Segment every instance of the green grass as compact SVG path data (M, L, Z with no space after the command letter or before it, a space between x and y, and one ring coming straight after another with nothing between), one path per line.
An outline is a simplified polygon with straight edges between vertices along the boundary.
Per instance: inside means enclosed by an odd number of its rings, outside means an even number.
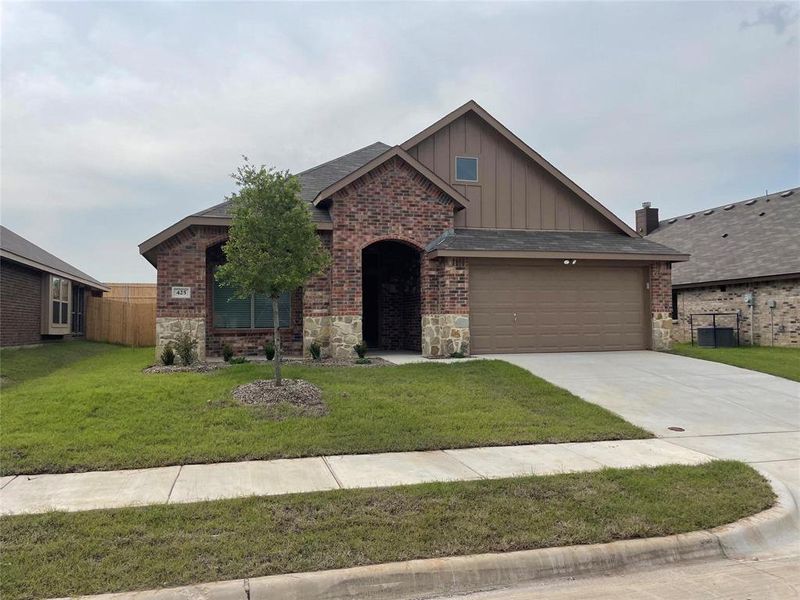
M45 346L7 350L0 350L0 372L3 378L2 384L4 388L13 384L41 377L79 361L113 350L115 346L106 344L77 341L72 343L52 343Z
M233 388L250 380L272 376L269 365L244 364L211 373L143 374L140 370L153 361L153 349L135 349L75 342L70 350L61 349L68 344L0 353L0 366L17 383L5 389L0 400L2 427L0 434L0 462L3 474L80 471L327 454L414 450L491 445L639 438L650 437L649 433L523 370L502 361L474 361L455 364L424 364L371 368L285 367L285 377L306 379L320 386L331 413L321 418L296 417L277 422L264 419L257 410L237 404L230 395ZM63 352L72 355L83 347L88 357L67 364ZM56 367L46 358L52 353L61 363Z
M688 344L679 344L674 346L672 353L699 359L709 360L769 374L800 382L800 348L773 347L759 346L745 346L734 348L702 348Z
M717 462L699 466L674 466L498 480L433 484L381 489L351 490L150 507L0 518L0 541L3 551L0 573L0 597L11 600L133 590L281 573L310 571L420 558L510 551L676 534L726 524L770 507L775 497L767 482L749 466L734 462Z

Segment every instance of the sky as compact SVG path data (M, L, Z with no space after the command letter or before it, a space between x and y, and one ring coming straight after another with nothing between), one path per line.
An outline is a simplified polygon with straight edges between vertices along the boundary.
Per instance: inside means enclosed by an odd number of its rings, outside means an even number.
M220 202L235 188L229 176L246 154L251 161L297 172L376 141L397 145L472 98L608 208L630 223L642 201L650 201L666 218L800 185L800 11L798 3L733 2L455 3L59 2L55 3L3 2L1 11L0 220L6 226L103 282L153 282L157 272L138 252L137 245L187 215Z

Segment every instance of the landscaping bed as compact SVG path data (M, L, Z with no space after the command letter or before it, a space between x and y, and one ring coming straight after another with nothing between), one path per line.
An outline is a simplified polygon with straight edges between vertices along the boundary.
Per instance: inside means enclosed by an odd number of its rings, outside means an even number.
M756 346L745 346L730 348L702 348L688 344L676 344L671 352L679 355L718 362L738 367L766 373L791 380L800 382L800 348Z
M322 392L319 387L304 380L283 379L281 386L277 386L275 380L258 380L239 386L233 392L233 397L242 404L259 408L262 412L262 416L276 420L302 416L317 417L322 416L328 413L328 408L322 398Z
M769 508L776 500L768 483L750 467L737 462L717 462L696 466L671 466L496 480L442 483L379 489L347 490L174 505L0 518L0 543L3 547L0 594L5 600L20 600L156 588L227 579L340 568L394 561L594 543L683 533L723 525Z
M272 376L272 365L251 363L234 365L207 373L177 373L161 376L143 374L142 369L153 363L153 348L134 349L82 342L71 349L85 348L87 356L52 369L48 357L75 342L21 351L0 351L2 374L18 382L4 389L0 401L3 424L0 440L0 468L3 475L87 471L274 458L518 444L645 438L652 435L613 414L506 362L485 360L366 368L322 368L305 364L285 364L284 377L305 380L320 388L329 413L316 417L285 415L279 421L235 400L231 394L237 386ZM21 353L30 363L18 362Z
M169 365L155 364L143 369L143 373L148 374L183 373L205 373L231 366L227 363L223 362L214 362L210 363L204 362L196 362L189 365L177 364Z

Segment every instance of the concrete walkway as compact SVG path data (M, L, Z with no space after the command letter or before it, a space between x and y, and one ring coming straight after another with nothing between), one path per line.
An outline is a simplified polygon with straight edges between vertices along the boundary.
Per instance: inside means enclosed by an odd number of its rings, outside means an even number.
M163 467L150 469L5 477L0 480L0 515L11 515L52 511L74 511L144 505L184 503L249 496L260 496L330 490L344 488L379 487L439 481L453 481L598 470L607 467L658 466L668 464L698 464L711 460L709 455L656 439L580 443L548 444L411 452L335 456Z

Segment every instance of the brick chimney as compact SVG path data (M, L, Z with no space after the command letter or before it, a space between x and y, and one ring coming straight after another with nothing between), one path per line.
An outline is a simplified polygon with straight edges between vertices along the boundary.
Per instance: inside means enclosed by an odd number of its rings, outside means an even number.
M636 210L635 214L636 226L636 230L640 235L645 236L657 229L659 222L659 210L656 208L652 208L650 202L643 202L641 209Z

